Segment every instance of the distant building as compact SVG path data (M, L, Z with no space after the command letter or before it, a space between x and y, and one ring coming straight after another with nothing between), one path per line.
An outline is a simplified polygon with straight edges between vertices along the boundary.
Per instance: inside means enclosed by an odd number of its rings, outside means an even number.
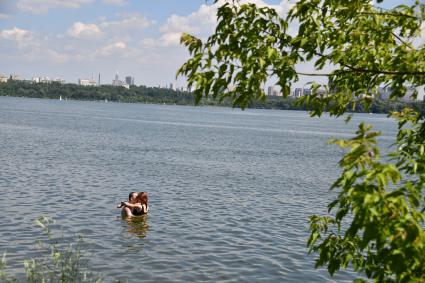
M40 80L41 83L51 83L52 81L49 77L45 76L47 77L41 77Z
M65 84L65 80L60 78L55 78L57 79L53 79L52 82L60 83L61 84Z
M418 89L412 86L408 86L410 87L406 87L406 92L403 98L401 99L404 101L413 101L418 100L417 97L419 96L415 97L414 95L415 91L418 91Z
M129 84L125 82L120 80L118 74L117 75L116 73L115 78L112 82L112 85L118 87L123 87L127 89L131 88L130 87L130 84Z
M8 79L8 78L2 75L0 75L0 83L7 83Z
M302 91L303 89L303 96L310 95L312 94L312 90L310 89L303 88ZM318 90L320 89L316 90L317 93L321 93L322 91L323 90Z
M269 86L267 89L267 94L268 96L272 96L274 91L274 86Z
M33 77L32 80L34 83L40 83L40 77Z
M169 89L175 89L173 87L173 83L171 83L170 82Z
M297 98L303 96L304 94L303 88L295 88L293 94L294 97Z
M125 82L120 80L118 74L117 75L116 73L115 78L112 82L113 87L114 86L116 86L119 87L117 86L123 87L129 89L130 86L131 85ZM133 81L134 83L134 78Z
M81 86L97 86L97 82L92 79L79 79L78 84Z
M134 84L134 77L130 76L126 76L125 79L125 83L129 85L129 86L133 86Z
M421 101L423 101L425 97L425 86L419 86L418 88L417 86L418 95L417 99Z
M404 101L409 101L420 100L420 101L424 100L425 91L425 87L423 86L415 87L411 86L407 86L409 87L406 87L406 91L405 95L400 99ZM380 99L386 100L390 99L390 98L392 91L391 87L385 87L383 88L378 88L378 94ZM413 95L415 91L416 89L417 94L416 99Z
M387 87L381 88L382 87L378 88L378 92L379 98L383 99L384 100L388 100L390 98L391 92L392 92L391 87Z
M118 73L117 72L113 81L112 79L112 85L115 86L121 86L123 82L120 80L119 79Z
M295 88L293 92L293 97L297 98L307 95L311 95L312 91L311 89L303 88ZM316 91L319 92L319 91L320 90Z

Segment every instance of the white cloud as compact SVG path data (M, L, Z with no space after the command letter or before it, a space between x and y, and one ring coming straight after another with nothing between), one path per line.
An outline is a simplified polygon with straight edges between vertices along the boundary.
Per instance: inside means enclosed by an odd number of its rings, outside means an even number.
M130 42L136 37L140 36L141 31L149 27L155 23L140 14L134 13L132 14L123 14L119 15L120 18L116 20L108 20L104 17L100 18L94 23L88 23L76 22L68 29L66 34L72 38L81 39L92 39L93 41L101 39L106 39L118 41L123 41Z
M202 38L206 37L212 33L217 23L216 16L218 6L224 4L226 0L220 0L214 5L209 5L203 4L197 11L185 16L171 15L159 29L162 34L161 38L156 42L162 46L176 46L180 44L180 37L182 33L189 33ZM261 0L247 0L239 2L242 4L245 3L253 3L260 7L269 7L275 9L279 15L283 15L288 12L292 5L286 1L282 1L279 5L270 5Z
M160 41L162 45L168 46L179 45L180 35L184 32L193 34L201 37L210 34L213 30L216 23L216 11L217 9L215 5L207 5L203 4L197 11L187 16L172 15L167 19L165 24L161 26L159 30L163 34Z
M8 30L4 30L0 32L0 37L7 40L14 41L17 45L20 48L24 48L30 45L35 45L36 43L33 33L27 30L21 29L15 27L12 29Z
M97 57L108 57L115 54L122 52L127 47L126 43L122 42L123 41L120 41L113 43L98 49L98 50L95 51L94 55Z
M79 8L84 5L94 2L94 0L19 0L17 3L17 8L22 11L27 12L34 14L43 14L48 13L49 9L56 8Z
M209 36L213 31L216 25L216 18L217 6L221 4L226 0L221 0L217 5L204 5L205 1L200 1L199 8L189 14L171 15L159 24L140 13L132 13L109 15L96 18L91 21L83 20L76 20L60 33L52 33L40 31L33 31L16 28L0 31L0 45L19 46L6 55L12 61L25 66L31 63L35 66L43 65L38 62L50 63L69 76L74 76L87 69L113 70L118 69L135 73L144 72L142 83L153 84L154 81L165 83L174 79L175 71L187 58L186 48L179 44L181 33L188 32L202 38ZM114 5L124 4L131 1L113 0L79 0L75 1L57 0L17 0L14 5L19 5L19 10L34 13L45 13L53 9L80 8L84 5L94 6L89 3L100 3ZM279 13L284 13L287 3L273 6ZM256 0L257 5L266 5L263 0ZM75 74L70 75L71 68L75 68ZM59 66L65 63L66 69Z
M46 44L48 36L41 37L33 32L15 27L13 29L5 30L0 31L0 40L7 40L13 42L18 48L11 54L7 54L9 58L16 58L13 60L18 60L17 58L23 59L28 62L41 61L45 62L62 63L69 61L69 57L66 53L61 53L52 49L49 44Z
M97 25L93 24L85 24L81 22L76 22L68 29L67 34L72 37L77 38L86 38L91 39L101 37L102 33L100 29Z
M149 20L145 17L139 14L135 13L133 14L122 14L120 20L112 21L106 21L106 20L99 24L99 26L102 30L110 32L117 32L117 31L122 33L129 30L138 30L145 29L153 24L154 22Z
M103 3L111 5L123 5L128 4L128 0L103 0Z

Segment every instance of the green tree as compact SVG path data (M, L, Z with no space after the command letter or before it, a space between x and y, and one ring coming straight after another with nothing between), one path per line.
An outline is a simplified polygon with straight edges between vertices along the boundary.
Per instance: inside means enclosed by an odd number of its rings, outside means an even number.
M187 77L188 85L193 89L197 103L204 97L212 97L219 100L231 98L234 106L247 107L253 100L265 100L264 85L270 77L276 78L284 96L289 96L291 86L301 75L326 76L328 81L327 93L319 92L320 83L311 82L312 94L299 99L297 103L304 105L312 116L319 116L326 111L337 117L360 106L369 110L380 86L392 87L392 99L404 97L409 86L425 86L425 57L424 40L421 30L425 16L425 5L417 1L410 6L402 5L389 9L381 9L364 0L343 1L339 0L300 0L294 4L287 15L281 16L272 8L240 3L239 1L215 2L218 6L217 15L218 22L214 33L204 41L188 34L182 36L181 41L188 49L191 56L181 67L177 74ZM395 150L388 156L381 157L376 141L380 133L371 131L371 126L361 124L353 139L332 141L348 150L339 163L343 172L330 189L338 190L336 200L329 204L329 215L323 216L314 215L310 219L310 237L307 244L311 252L319 253L315 267L326 266L330 274L349 266L378 282L425 282L425 202L423 189L425 180L425 122L423 114L409 106L400 111L391 113L389 117L397 119L399 128L394 144ZM310 74L298 72L297 63L310 62L314 67ZM288 27L298 25L298 31L292 34ZM325 65L332 69L328 74L323 71Z

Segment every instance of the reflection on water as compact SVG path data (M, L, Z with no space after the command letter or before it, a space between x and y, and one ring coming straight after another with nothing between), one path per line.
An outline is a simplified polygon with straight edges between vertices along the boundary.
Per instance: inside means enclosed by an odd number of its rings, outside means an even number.
M123 228L124 232L130 233L135 235L139 238L145 238L147 234L149 228L148 221L148 216L146 215L141 215L143 216L139 216L127 217L128 218L123 217Z

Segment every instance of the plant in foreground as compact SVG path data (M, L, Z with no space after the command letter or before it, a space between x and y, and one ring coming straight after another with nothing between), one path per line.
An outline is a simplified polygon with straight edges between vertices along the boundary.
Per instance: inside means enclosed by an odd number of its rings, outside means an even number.
M58 241L53 235L49 225L54 222L46 217L40 217L35 220L35 224L42 228L47 238L46 243L40 242L41 249L48 253L48 257L32 258L24 261L24 266L26 277L26 282L33 283L38 283L59 282L63 283L82 282L101 282L101 277L89 270L87 266L88 260L84 258L81 249L83 243L81 235L75 244L68 244ZM20 282L17 278L8 275L6 271L6 254L4 254L0 264L0 281L5 283Z

